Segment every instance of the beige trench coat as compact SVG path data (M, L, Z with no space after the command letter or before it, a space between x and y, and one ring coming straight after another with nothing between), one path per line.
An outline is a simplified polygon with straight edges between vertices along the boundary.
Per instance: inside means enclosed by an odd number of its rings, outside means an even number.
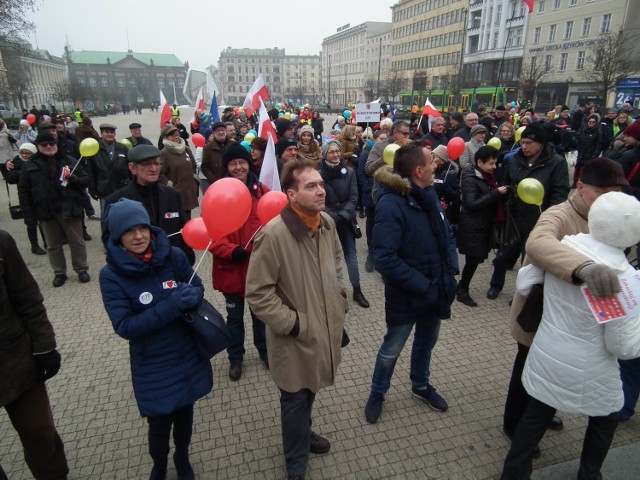
M523 265L533 264L545 271L569 283L574 283L573 272L584 263L591 261L590 258L565 245L560 242L565 235L575 235L579 233L588 233L588 226L587 217L589 209L577 191L567 201L554 206L543 212L528 238L526 246L526 255ZM531 346L535 333L524 332L517 322L517 318L527 297L516 293L512 305L510 315L510 328L513 338L519 343L529 347Z
M346 291L342 265L343 254L333 220L326 214L322 213L322 226L315 234L288 205L280 215L273 219L256 237L247 275L246 299L252 310L267 326L267 348L272 378L280 389L293 393L307 388L316 394L320 388L333 385L341 358L340 346L348 302L342 293ZM289 335L298 317L300 325L298 337Z

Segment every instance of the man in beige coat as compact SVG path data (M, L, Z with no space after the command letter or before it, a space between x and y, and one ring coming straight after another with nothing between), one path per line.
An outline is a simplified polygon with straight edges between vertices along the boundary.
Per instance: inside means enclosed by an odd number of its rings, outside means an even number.
M612 191L620 191L627 183L620 165L612 160L604 158L596 158L584 164L576 190L567 201L551 207L542 214L528 238L526 246L526 255L523 265L531 263L561 279L574 284L585 282L596 296L609 296L612 289L619 288L615 274L609 275L607 267L594 264L588 257L564 245L559 241L566 235L575 235L579 233L588 233L587 218L590 206L600 195ZM512 305L510 319L510 327L513 338L517 341L518 352L515 359L504 410L503 429L506 435L511 439L518 423L526 410L530 397L524 388L521 379L527 356L535 334L524 331L517 322L517 318L527 298L516 293ZM562 429L562 423L556 416L549 428Z
M303 479L307 466L309 453L327 453L331 445L328 441L311 431L311 412L316 393L322 388L333 384L341 357L340 348L345 316L348 306L342 263L343 254L333 219L323 212L325 205L325 193L322 179L313 162L297 161L286 163L282 175L282 186L290 203L257 235L247 274L246 299L255 315L266 323L268 357L272 378L280 390L281 416L284 454L289 479Z

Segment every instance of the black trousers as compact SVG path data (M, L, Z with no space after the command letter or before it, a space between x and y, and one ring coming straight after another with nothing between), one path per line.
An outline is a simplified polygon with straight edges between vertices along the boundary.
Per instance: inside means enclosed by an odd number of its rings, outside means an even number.
M65 478L69 471L63 443L55 427L46 387L44 382L39 382L25 392L17 399L5 406L9 418L19 436L23 446L25 460L35 479L40 480L56 480Z
M532 458L534 450L544 435L552 418L557 410L532 397L525 413L517 427L512 440L512 444L505 460L501 480L529 480L532 472ZM577 480L601 480L601 469L614 436L618 421L618 413L616 412L608 416L589 417L588 425L585 433Z
M148 433L149 449L150 454L155 464L166 467L167 458L170 448L169 442L171 431L173 425L173 435L175 447L175 452L174 457L176 460L188 457L188 451L192 434L194 404L190 404L175 411L167 415L148 417L147 419L149 427Z
M306 388L292 394L280 389L281 416L283 445L287 474L292 475L304 475L307 468L310 451L311 421L311 415L315 394Z
M519 343L517 345L517 353L515 358L508 390L503 417L503 429L508 436L513 437L514 433L519 422L525 412L529 402L532 397L526 392L521 379L525 364L529 351L529 347Z
M523 253L527 238L523 233L523 238L519 241L513 244L499 250L493 261L494 270L490 282L490 286L502 291L505 281L506 273L509 268L512 268Z

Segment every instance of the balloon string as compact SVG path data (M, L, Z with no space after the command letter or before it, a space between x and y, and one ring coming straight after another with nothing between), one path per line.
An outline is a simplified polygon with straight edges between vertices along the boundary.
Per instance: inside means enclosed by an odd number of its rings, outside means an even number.
M171 237L175 235L181 234L182 232L182 230L176 232L175 233L169 234L168 233L167 237Z
M196 273L206 254L213 242L213 240L210 240L206 248L203 252L200 259L195 267L192 275L190 278L188 283L191 284L191 282L196 274Z
M262 228L262 225L258 227L258 228L254 233L246 244L245 243L244 249L246 250L248 246L253 240L257 234Z
M69 175L69 176L73 174L75 170L81 161L83 157L82 154L74 166Z

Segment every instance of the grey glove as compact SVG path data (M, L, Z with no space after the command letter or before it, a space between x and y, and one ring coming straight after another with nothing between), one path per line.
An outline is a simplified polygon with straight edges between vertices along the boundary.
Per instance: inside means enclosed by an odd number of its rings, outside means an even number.
M575 276L585 282L595 297L608 297L620 291L620 286L617 274L610 268L604 265L593 263L588 263L576 269Z

